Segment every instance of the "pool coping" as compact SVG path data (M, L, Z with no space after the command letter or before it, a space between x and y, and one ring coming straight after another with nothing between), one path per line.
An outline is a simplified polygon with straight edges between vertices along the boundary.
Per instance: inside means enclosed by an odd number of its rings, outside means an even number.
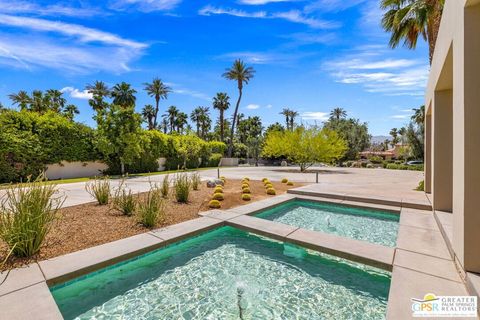
M454 262L444 255L449 252L445 244L427 246L431 239L421 239L427 234L434 233L434 242L444 240L437 225L431 223L430 218L435 222L432 212L428 211L374 203L333 198L294 194L285 194L227 210L213 210L200 213L199 218L87 249L32 264L26 267L11 270L8 278L0 288L0 309L9 311L9 319L28 319L32 308L25 308L24 301L35 300L35 306L45 314L45 319L62 319L60 312L49 290L49 286L70 280L102 268L201 233L224 226L231 226L319 251L387 270L392 271L391 285L386 318L393 319L411 317L409 299L430 283L425 278L433 278L446 288L454 288L459 293L465 286L461 278L452 271L451 266ZM371 209L386 210L400 214L399 231L397 247L390 248L361 241L295 227L251 216L261 211L296 199L338 204ZM426 273L419 261L436 267ZM404 280L421 284L412 288L405 288ZM436 274L435 269L439 265L442 272ZM420 238L420 244L412 245ZM0 276L0 283L4 277L3 272ZM411 297L405 298L410 293Z

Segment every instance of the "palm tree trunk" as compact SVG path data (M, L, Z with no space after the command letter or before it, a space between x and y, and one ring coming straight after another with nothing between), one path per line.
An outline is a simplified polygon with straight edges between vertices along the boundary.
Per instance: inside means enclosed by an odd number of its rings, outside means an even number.
M156 97L156 106L155 110L154 123L154 128L158 127L157 126L157 117L159 109L159 98Z
M233 152L233 140L235 129L236 120L237 116L238 110L242 96L242 90L239 85L239 96L236 105L233 117L233 119L231 128L229 145L228 152L228 157L230 157L231 159Z
M223 143L224 141L224 112L222 108L220 111L220 139Z

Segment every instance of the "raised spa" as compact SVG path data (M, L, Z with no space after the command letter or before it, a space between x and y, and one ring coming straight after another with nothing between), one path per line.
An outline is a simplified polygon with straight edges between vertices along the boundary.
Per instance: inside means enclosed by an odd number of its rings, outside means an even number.
M259 236L230 227L223 227L157 250L147 254L53 287L51 291L65 319L345 319L384 319L390 282L390 273L370 267Z
M395 247L398 230L399 214L383 211L366 209L347 206L339 204L333 204L301 200L294 200L258 213L256 217L278 222L310 230L333 234L344 237L360 240L391 247Z

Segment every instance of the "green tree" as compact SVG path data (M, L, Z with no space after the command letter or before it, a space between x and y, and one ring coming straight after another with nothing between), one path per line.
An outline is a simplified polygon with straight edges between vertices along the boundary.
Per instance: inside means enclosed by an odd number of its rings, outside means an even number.
M155 125L154 121L155 115L155 110L152 105L148 105L150 104L147 105L146 104L142 110L142 116L144 120L147 124L148 126L148 130L152 130L156 128Z
M285 116L285 122L287 131L288 130L290 129L290 115L292 111L293 110L287 109L289 108L284 108L280 114L284 116Z
M341 118L337 120L336 117L328 119L324 126L327 129L335 131L338 135L344 139L347 143L348 148L344 155L340 160L342 161L349 160L353 160L357 158L359 152L366 150L370 145L370 141L371 137L368 131L368 126L366 123L362 123L357 119L349 119Z
M176 117L175 122L175 127L177 132L179 133L183 133L188 123L188 116L187 114L183 112L179 112Z
M159 110L159 103L161 99L167 99L168 95L171 91L171 88L164 84L161 79L157 78L154 78L151 83L146 83L144 84L145 86L144 90L146 91L148 95L155 98L155 106L153 122L153 127L156 128L157 126L157 118Z
M87 92L91 94L93 98L89 99L89 104L92 108L96 112L104 109L108 107L108 105L104 100L105 98L110 96L110 90L106 84L101 81L97 81L93 84L87 84L86 88Z
M336 107L338 108L334 108L330 113L330 119L337 120L337 121L341 119L345 119L347 115L346 111L342 108Z
M71 104L64 106L63 112L64 116L72 122L75 116L75 115L80 113L78 107L75 105Z
M196 130L197 136L201 136L200 135L201 119L202 111L201 107L197 107L191 112L190 117L191 121L196 125Z
M390 46L395 49L403 40L404 45L411 49L415 49L420 35L428 42L429 48L429 59L431 64L432 60L441 19L444 4L444 0L381 0L381 9L386 10L382 19L382 26L386 31L391 33Z
M126 107L130 107L135 106L136 99L135 94L136 94L136 90L132 88L131 89L131 85L125 82L120 82L122 83L117 84L112 88L111 95L113 99L113 104L119 106L126 108Z
M108 108L98 112L95 118L97 122L97 138L96 140L99 151L103 154L104 158L113 163L119 164L121 169L121 175L125 174L125 166L133 163L142 152L141 129L141 118L140 114L135 113L133 106L119 106L112 104Z
M290 130L294 130L295 124L295 118L299 115L298 112L292 110L290 113Z
M266 136L271 132L279 131L282 132L286 129L279 123L277 122L268 126L265 132L265 136Z
M224 118L224 113L230 106L229 98L230 100L230 98L227 93L219 92L213 99L213 108L219 110L219 114L220 134L220 141L224 142L224 129L225 131L224 123L225 125Z
M27 110L31 102L31 98L30 97L26 91L22 90L15 94L9 94L8 96L11 101L12 101L13 105L18 105L20 108L20 110Z
M392 128L389 133L392 138L391 143L393 148L394 147L399 143L398 133L398 129L396 128Z
M63 97L63 93L61 91L54 89L50 89L46 91L46 94L45 98L48 102L47 101L48 107L48 109L53 111L57 113L60 113L65 106L67 100Z
M247 67L243 61L239 59L236 59L231 68L227 69L223 75L226 79L236 81L238 90L239 92L239 96L235 107L230 135L230 138L228 152L228 157L231 157L233 152L233 138L235 131L235 126L237 118L238 109L240 104L243 92L243 86L249 83L249 82L254 76L255 70L251 67Z
M314 127L308 129L304 127L298 127L292 131L288 130L283 132L277 131L273 131L266 137L263 150L262 155L268 157L273 157L284 156L290 161L300 166L301 172L305 172L309 167L316 163L323 162L329 163L342 158L347 148L346 142L334 131L326 129L321 129Z

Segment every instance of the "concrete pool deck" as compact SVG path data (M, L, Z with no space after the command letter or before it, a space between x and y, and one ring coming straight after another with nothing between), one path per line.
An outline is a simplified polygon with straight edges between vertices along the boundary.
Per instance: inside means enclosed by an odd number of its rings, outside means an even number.
M427 293L434 293L438 295L469 295L465 282L458 272L434 215L431 211L414 209L398 206L329 198L291 194L286 194L224 211L218 210L203 212L202 217L182 223L62 256L32 264L26 268L14 269L0 288L0 309L7 319L63 319L49 290L49 286L69 280L118 262L131 258L180 240L223 226L231 226L280 240L300 245L314 250L331 254L362 263L392 271L392 275L387 312L387 319L411 319L411 298L421 298ZM294 199L301 199L386 210L400 214L399 230L396 248L390 248L355 240L303 229L250 216L260 211ZM25 301L34 301L26 306ZM2 273L0 281L4 278Z

